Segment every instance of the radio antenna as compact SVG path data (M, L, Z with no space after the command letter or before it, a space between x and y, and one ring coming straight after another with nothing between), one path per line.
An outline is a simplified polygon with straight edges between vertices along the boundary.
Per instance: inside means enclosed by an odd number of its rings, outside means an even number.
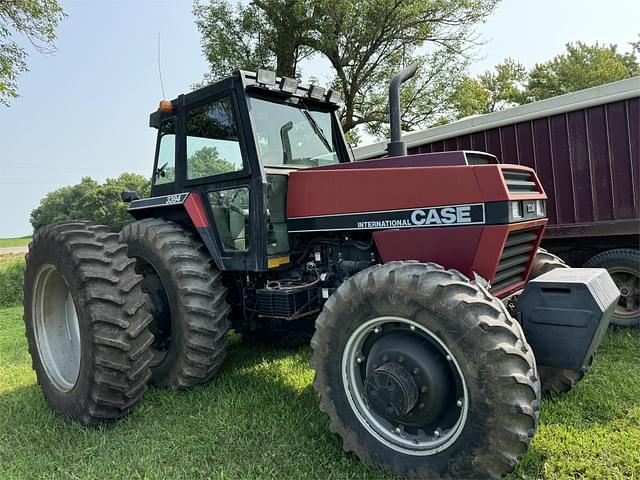
M160 84L162 92L162 98L164 99L166 98L164 88L161 69L160 52L160 33L158 33L157 52L157 59L158 69Z

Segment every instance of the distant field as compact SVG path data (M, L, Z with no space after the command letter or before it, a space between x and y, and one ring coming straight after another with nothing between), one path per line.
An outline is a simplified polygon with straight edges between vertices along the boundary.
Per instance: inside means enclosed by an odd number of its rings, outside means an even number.
M26 237L10 238L0 238L0 248L9 247L17 247L24 246L28 245L31 241L32 237L30 236L24 236Z
M393 477L363 465L353 456L343 453L340 439L329 431L327 419L318 411L318 398L311 386L313 373L309 367L310 349L280 350L247 346L235 335L222 373L210 384L180 394L153 388L133 414L119 423L98 428L85 428L52 414L36 384L25 342L21 306L0 309L0 477L12 479L58 478L163 479L384 479ZM640 331L618 330L610 330L589 375L574 391L555 400L543 400L540 428L528 453L508 480L567 479L640 479Z

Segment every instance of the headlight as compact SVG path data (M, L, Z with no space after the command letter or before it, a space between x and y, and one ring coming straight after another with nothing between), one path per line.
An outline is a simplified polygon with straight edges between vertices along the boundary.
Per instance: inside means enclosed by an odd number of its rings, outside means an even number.
M519 201L511 201L510 204L510 215L512 220L519 219L523 218L522 207L522 203Z
M540 199L536 201L536 214L538 217L542 217L546 216L546 209L545 200Z

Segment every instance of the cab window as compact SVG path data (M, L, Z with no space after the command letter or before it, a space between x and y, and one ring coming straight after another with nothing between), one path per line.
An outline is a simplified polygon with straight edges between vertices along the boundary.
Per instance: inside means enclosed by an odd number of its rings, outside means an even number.
M158 156L156 165L156 169L153 175L154 184L159 185L175 182L175 124L176 126L175 118L170 118L162 122L159 131L159 135Z
M236 124L234 120L233 109L230 97L224 97L191 110L187 114L186 122L187 144L186 179L195 179L243 170L243 162Z

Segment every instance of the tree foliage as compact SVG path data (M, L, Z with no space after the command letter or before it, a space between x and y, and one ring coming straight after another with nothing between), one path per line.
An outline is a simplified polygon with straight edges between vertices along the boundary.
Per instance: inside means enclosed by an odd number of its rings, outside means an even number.
M616 45L589 45L582 42L566 43L566 52L556 56L548 62L535 65L529 74L527 89L528 101L539 100L631 77L640 74L640 67L635 53L636 48L627 53L618 53Z
M141 175L130 173L123 173L117 178L111 178L100 184L89 177L84 177L79 184L63 187L45 195L37 208L32 211L30 219L32 226L36 230L48 224L56 222L82 219L95 221L109 226L115 230L119 230L123 226L132 221L132 217L126 212L127 205L121 201L120 194L124 191L136 191L142 196L148 196L150 191L150 181Z
M388 121L388 85L393 74L417 60L422 64L418 74L403 92L404 110L403 127L408 130L439 122L450 113L450 101L466 64L468 50L475 40L474 27L486 19L495 7L497 0L287 0L255 0L247 5L239 4L234 8L225 0L196 0L194 7L197 25L202 35L203 50L211 65L211 76L217 78L228 75L235 67L254 69L260 66L275 68L279 75L300 76L300 60L310 55L328 61L334 78L332 87L341 90L344 107L340 114L344 130L348 132L361 125L366 125L371 133L380 134Z
M54 51L53 43L56 37L56 28L64 13L57 0L0 0L0 104L8 106L11 99L15 99L18 95L17 80L20 74L28 70L26 49L18 44L14 38L18 35L23 35L35 50L41 53L50 53Z
M537 64L529 71L517 61L509 58L497 65L493 71L487 71L475 78L466 77L458 86L453 101L457 119L471 115L488 113L531 102L600 85L640 74L637 53L640 49L640 42L631 42L632 50L626 53L619 53L615 45L603 46L598 44L590 45L580 42L567 44L565 53L556 56L547 62Z
M211 67L209 79L217 79L228 75L237 68L254 71L258 68L272 68L280 75L295 77L298 62L311 52L308 46L313 18L312 2L305 0L255 0L247 5L238 4L234 7L226 0L211 0L207 2L196 0L193 9L197 26L202 36L202 49Z
M493 71L488 70L481 74L475 79L465 76L463 81L458 84L452 99L457 118L462 118L471 115L488 113L505 109L526 102L525 83L527 79L527 72L524 66L511 58L507 58L501 63L497 65Z

